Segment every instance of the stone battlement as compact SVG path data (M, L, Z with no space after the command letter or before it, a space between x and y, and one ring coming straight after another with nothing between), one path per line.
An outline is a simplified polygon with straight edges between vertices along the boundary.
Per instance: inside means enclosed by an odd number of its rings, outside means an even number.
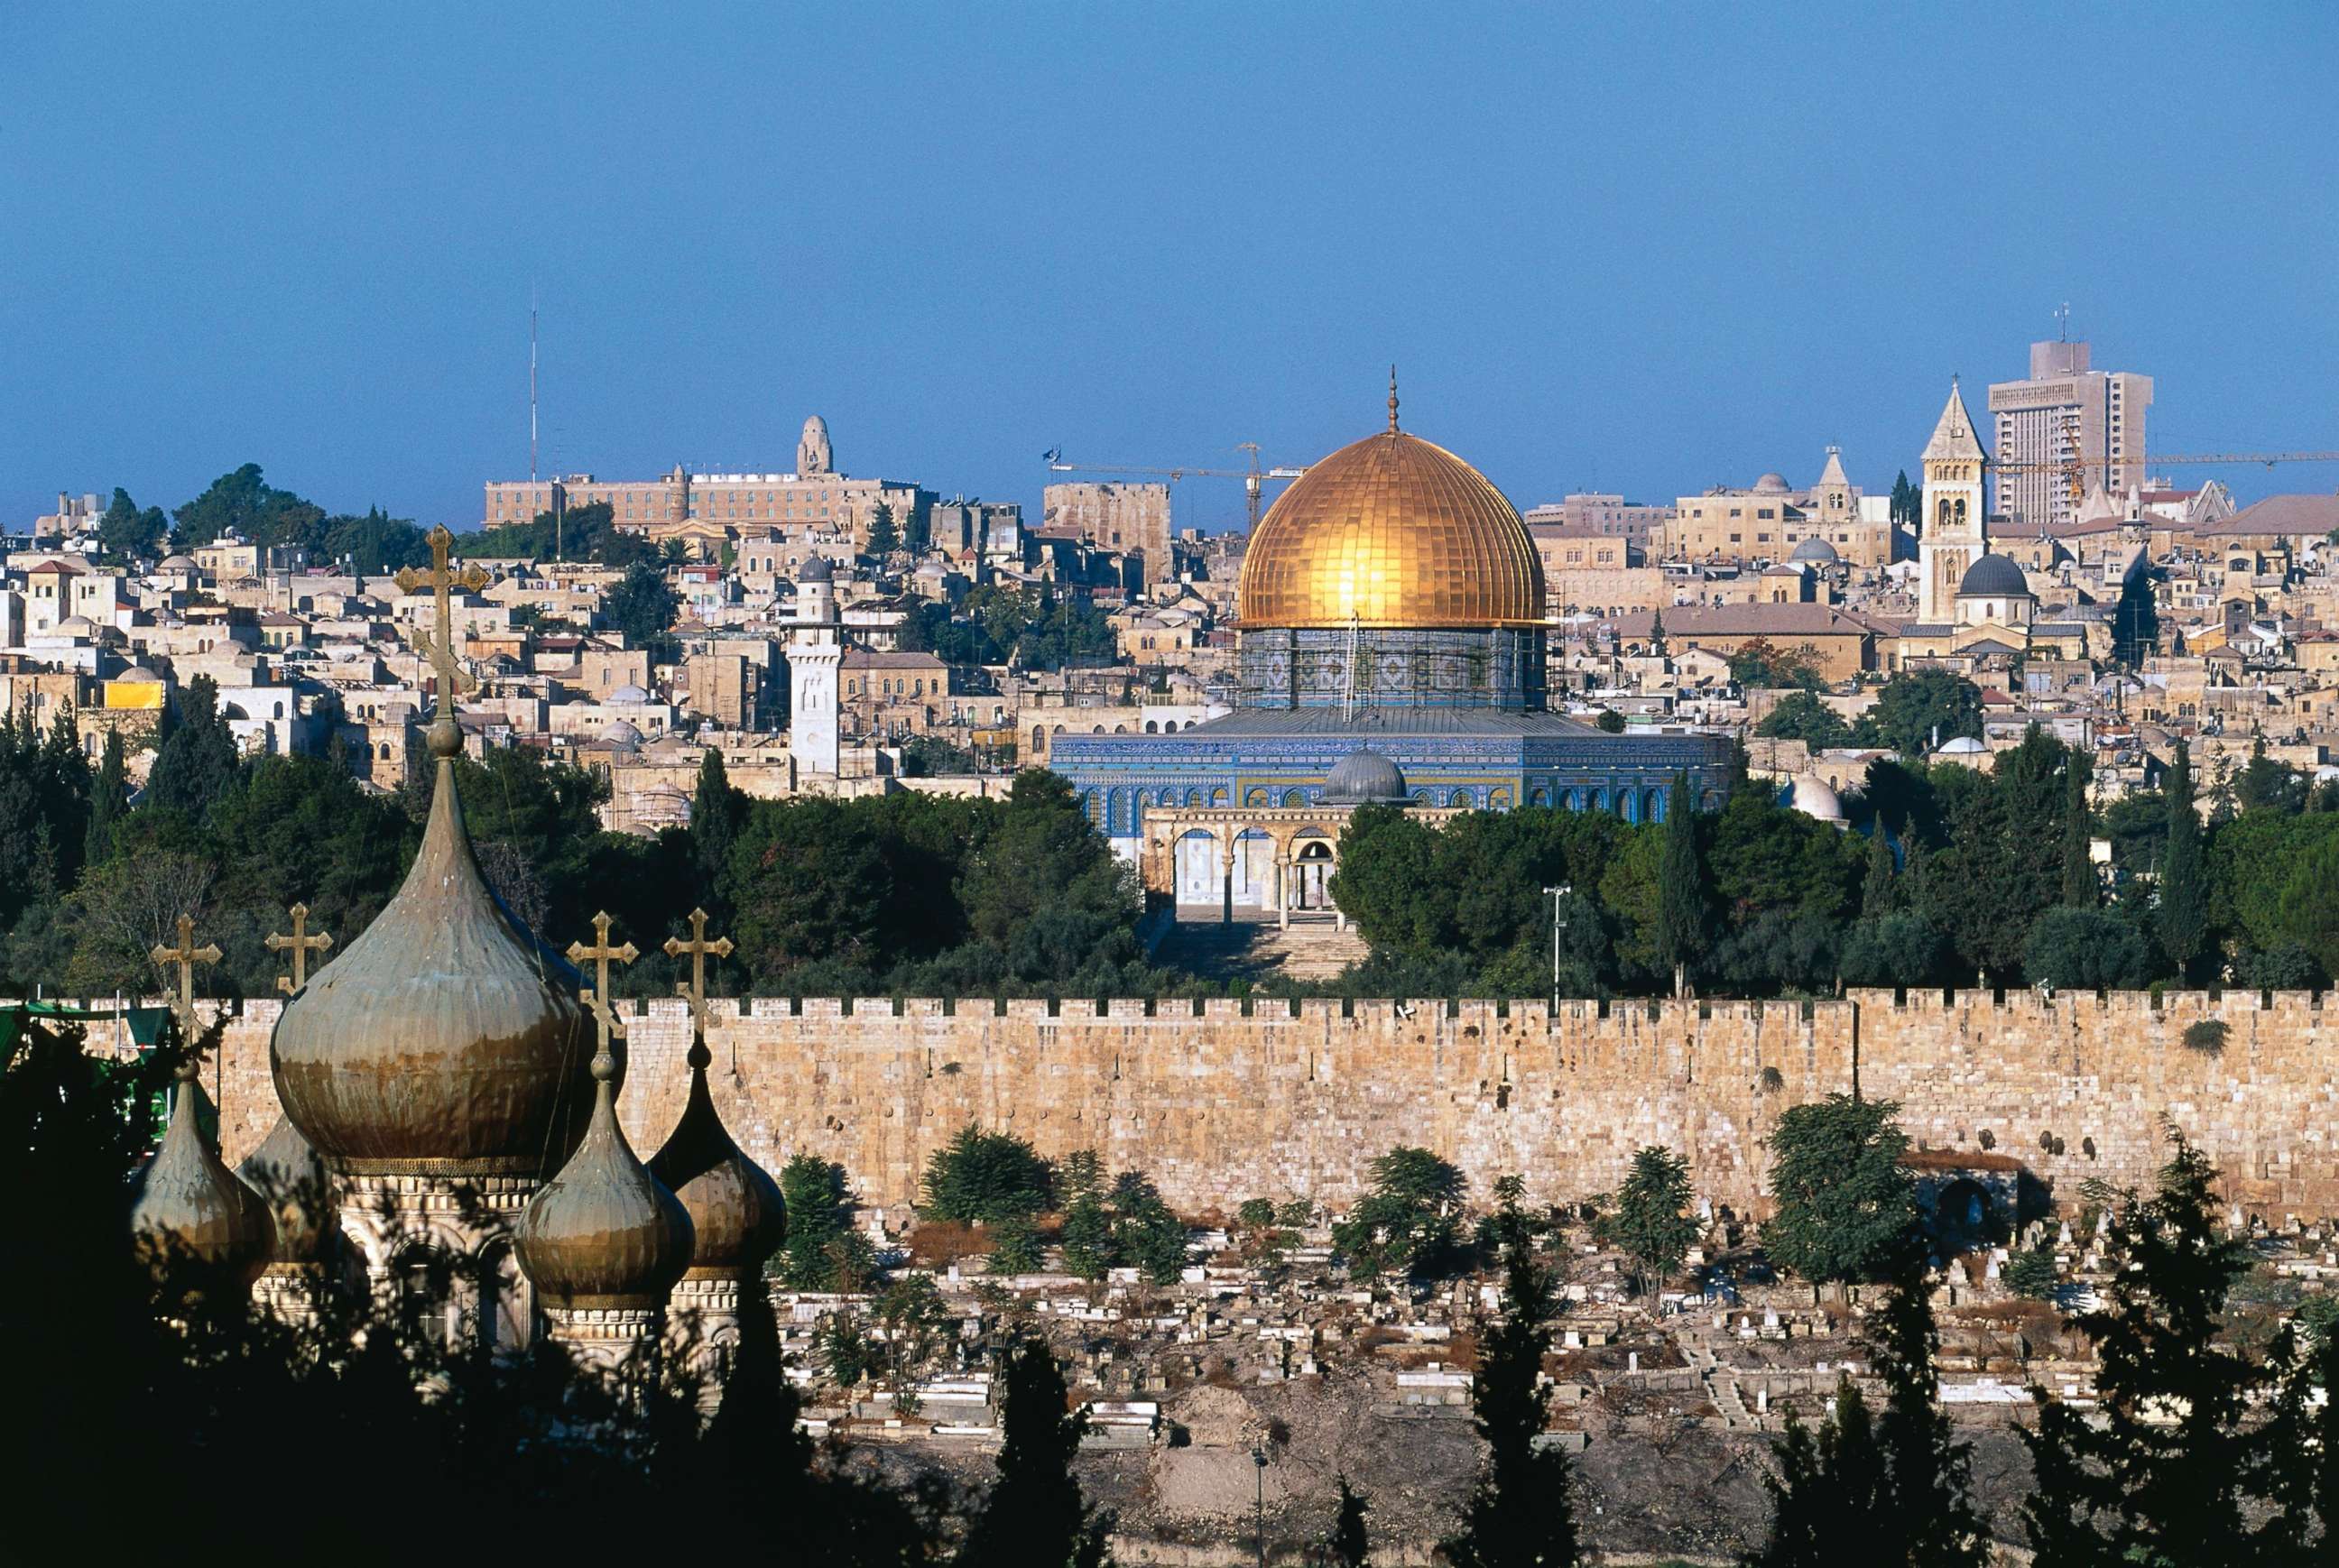
M1481 1199L1501 1174L1525 1174L1531 1201L1578 1199L1615 1186L1638 1146L1660 1142L1687 1154L1698 1191L1745 1212L1759 1209L1769 1133L1785 1108L1839 1090L1898 1100L1910 1137L1931 1149L2008 1155L2067 1194L2087 1177L2143 1184L2166 1158L2160 1122L2171 1119L2217 1160L2230 1198L2271 1218L2339 1214L2339 1081L2321 999L2306 992L2039 994L1860 991L1817 1001L1623 1000L1609 1003L1300 1000L943 1001L935 999L722 999L710 1002L711 1089L740 1145L773 1170L801 1151L843 1163L864 1201L889 1207L911 1201L928 1155L968 1121L1024 1136L1051 1158L1092 1146L1111 1169L1145 1169L1181 1210L1231 1209L1251 1196L1346 1203L1367 1185L1371 1159L1398 1142L1426 1146L1460 1165ZM655 1150L680 1113L687 1083L688 1013L678 998L621 1002L632 1040L621 1119L640 1151ZM281 1003L267 998L234 1008L219 1062L206 1066L231 1162L258 1144L277 1114L266 1043ZM2186 1043L2187 1027L2209 1020L2226 1026L2214 1051ZM111 1044L103 1023L91 1026L94 1049Z

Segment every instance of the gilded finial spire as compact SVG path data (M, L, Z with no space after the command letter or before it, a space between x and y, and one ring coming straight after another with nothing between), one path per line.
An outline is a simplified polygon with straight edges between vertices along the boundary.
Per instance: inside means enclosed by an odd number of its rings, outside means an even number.
M456 567L449 560L455 536L441 524L426 536L434 557L430 569L402 568L395 577L402 590L411 594L428 587L435 591L437 636L418 632L417 644L436 670L439 709L427 736L434 756L449 759L461 749L460 732L454 717L457 693L476 686L476 681L460 668L454 653L450 591L458 587L472 591L486 587L489 575L478 566Z
M1389 394L1387 403L1389 420L1389 433L1394 436L1399 432L1398 416L1399 401L1397 394L1396 366L1392 364L1390 373Z

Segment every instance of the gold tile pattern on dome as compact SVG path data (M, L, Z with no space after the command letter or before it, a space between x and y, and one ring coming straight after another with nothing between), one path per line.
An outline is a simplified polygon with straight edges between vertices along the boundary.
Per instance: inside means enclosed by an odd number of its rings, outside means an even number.
M1546 613L1540 560L1519 515L1496 488L1469 464L1436 445L1403 432L1387 431L1351 444L1315 464L1275 502L1248 543L1239 579L1239 623L1247 627L1468 627L1543 625Z

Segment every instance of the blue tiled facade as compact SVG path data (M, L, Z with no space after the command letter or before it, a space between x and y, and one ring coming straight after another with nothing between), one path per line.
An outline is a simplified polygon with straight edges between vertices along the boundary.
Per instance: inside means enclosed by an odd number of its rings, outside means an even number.
M1698 734L1614 735L1552 714L1485 708L1368 708L1346 715L1337 708L1246 709L1174 735L1064 735L1055 740L1051 765L1079 790L1092 819L1124 853L1134 853L1143 811L1164 804L1257 806L1302 805L1322 802L1326 777L1344 755L1368 747L1398 765L1413 800L1425 804L1501 811L1528 805L1614 813L1632 822L1662 820L1672 780L1684 772L1702 807L1718 805L1727 787L1730 752L1725 739Z

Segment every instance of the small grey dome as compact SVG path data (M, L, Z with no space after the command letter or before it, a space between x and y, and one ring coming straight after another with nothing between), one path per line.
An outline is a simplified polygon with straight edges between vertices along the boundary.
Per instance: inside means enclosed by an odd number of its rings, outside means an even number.
M2022 569L2007 556L1993 553L1981 556L1966 571L1958 588L1959 596L2028 596L2029 592Z
M1752 487L1753 492L1761 494L1785 494L1790 492L1791 487L1783 476L1776 472L1767 472L1757 479Z
M619 705L639 705L648 704L651 700L650 694L642 686L630 683L619 686L611 692L606 699L607 704Z
M1390 759L1366 747L1343 757L1327 775L1326 800L1338 804L1393 803L1406 800L1408 791L1402 773Z
M639 749L645 738L642 731L629 721L618 720L604 727L601 739L614 748L625 750Z
M1815 565L1834 565L1840 560L1839 551L1823 537L1815 535L1801 540L1786 557L1792 562L1804 562Z
M834 568L832 564L825 557L814 556L806 561L797 574L796 579L799 584L818 583L831 583L834 579Z

